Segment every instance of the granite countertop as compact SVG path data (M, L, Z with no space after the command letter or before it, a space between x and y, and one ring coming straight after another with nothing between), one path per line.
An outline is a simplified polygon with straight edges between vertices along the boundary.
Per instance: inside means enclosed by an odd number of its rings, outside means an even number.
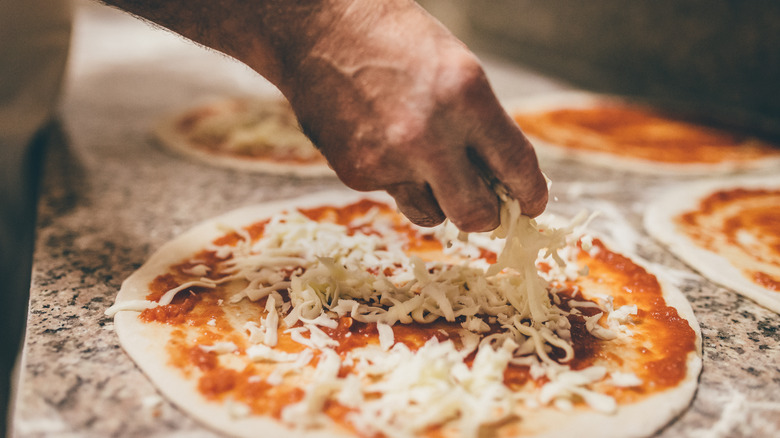
M207 100L235 94L274 94L275 90L247 68L120 13L91 3L79 3L70 71L62 106L62 136L49 147L41 200L27 333L17 387L13 430L15 437L128 436L206 437L215 435L162 399L149 382L120 347L110 318L104 315L124 279L140 266L157 247L200 221L229 210L269 200L287 198L317 190L343 187L336 178L304 179L229 171L193 162L161 150L150 137L150 130L164 114ZM683 179L649 177L581 166L572 162L550 161L542 164L553 182L550 211L569 216L584 208L602 212L594 227L612 236L623 247L664 268L667 277L687 295L703 330L704 366L698 391L691 407L658 435L665 437L751 437L780 435L780 316L703 279L651 240L641 228L643 209L650 199ZM499 96L506 99L568 88L562 84L498 60L485 59L486 70Z

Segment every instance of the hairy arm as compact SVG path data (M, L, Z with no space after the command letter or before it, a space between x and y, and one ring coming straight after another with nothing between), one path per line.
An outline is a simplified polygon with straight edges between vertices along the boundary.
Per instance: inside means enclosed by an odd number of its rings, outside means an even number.
M498 225L498 198L486 180L500 181L521 204L524 213L534 216L542 212L547 200L547 188L531 145L498 102L476 57L452 34L411 0L140 0L106 0L109 3L240 60L274 83L291 103L306 133L323 153L338 175L349 186L358 190L385 190L395 197L400 209L413 221L421 225L435 225L447 217L465 231L487 231Z
M285 87L289 73L311 47L321 32L326 31L338 17L340 1L318 0L158 0L101 0L106 4L117 7L134 15L175 32L195 42L222 52L247 64L280 88Z

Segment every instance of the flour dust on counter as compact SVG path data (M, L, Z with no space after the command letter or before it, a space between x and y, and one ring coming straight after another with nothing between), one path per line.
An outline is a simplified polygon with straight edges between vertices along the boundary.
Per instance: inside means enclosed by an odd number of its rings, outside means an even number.
M695 392L701 365L701 334L690 306L679 291L659 278L637 257L614 252L607 243L584 232L587 214L580 214L561 226L543 217L536 220L521 215L517 201L504 200L500 226L495 232L465 235L448 223L434 228L418 228L399 213L389 197L338 191L240 209L207 221L165 244L125 281L111 309L121 346L166 397L195 419L217 431L236 436L254 436L260 429L271 435L311 437L370 436L401 437L558 436L638 437L652 435L687 408Z

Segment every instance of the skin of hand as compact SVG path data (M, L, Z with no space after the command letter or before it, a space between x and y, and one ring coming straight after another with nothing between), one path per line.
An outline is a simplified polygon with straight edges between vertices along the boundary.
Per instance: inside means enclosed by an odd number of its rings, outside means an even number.
M411 221L424 226L435 225L448 218L463 231L489 231L499 224L499 200L488 181L501 182L520 203L523 213L534 217L543 211L547 201L547 187L532 146L495 97L477 58L454 35L411 0L224 0L156 1L110 0L112 4L240 60L273 82L291 103L304 130L347 186L362 191L383 189L395 198L399 208Z

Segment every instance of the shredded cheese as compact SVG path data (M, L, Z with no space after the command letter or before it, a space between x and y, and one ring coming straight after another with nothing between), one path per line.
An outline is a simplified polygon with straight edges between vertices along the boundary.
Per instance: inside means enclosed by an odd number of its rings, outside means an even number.
M199 348L205 352L214 352L218 354L226 354L235 352L239 348L232 342L217 342L210 346L204 345L200 345Z
M570 311L561 310L556 284L586 273L566 261L573 255L571 235L588 220L585 214L576 217L567 227L557 228L522 215L519 204L502 193L501 226L490 235L462 235L449 223L432 230L432 235L442 240L446 253L479 255L479 247L495 249L499 254L493 266L483 262L451 264L427 261L403 252L403 239L381 237L395 235L391 224L375 213L365 223L379 233L361 233L361 223L352 224L352 232L340 225L313 221L296 211L273 216L260 239L253 242L245 231L238 245L211 248L226 260L221 268L228 277L217 282L204 277L167 291L158 303L130 302L113 310L142 309L170 302L176 294L193 286L213 288L226 281L242 280L247 284L230 302L265 300L265 317L244 327L251 345L245 352L251 360L279 363L276 371L265 380L275 385L319 355L314 375L306 385L304 399L283 409L281 419L292 427L313 427L329 422L321 408L331 399L351 409L346 419L361 433L405 438L438 424L456 428L464 438L478 436L480 427L507 419L520 402L528 406L553 406L567 410L580 400L597 411L610 413L616 409L615 400L592 389L599 382L620 386L636 386L642 382L632 374L609 373L599 366L573 371L565 364L574 358L568 315L582 314L580 309L597 307L598 313L585 318L587 330L597 338L608 340L631 334L625 326L637 312L636 306L625 306L613 311L611 300L569 300ZM394 324L428 323L438 320L461 322L458 342L431 339L416 352L395 341ZM380 344L352 350L343 359L333 349L339 345L322 328L337 328L340 316L376 325ZM534 398L520 398L502 383L505 369L511 365L530 366L531 377L549 379ZM274 350L279 330L289 333L292 340L308 347L302 354L291 354ZM231 352L228 346L215 344L204 351ZM349 364L354 372L339 378L341 366ZM593 251L590 236L582 240L582 249ZM536 266L543 259L551 268L543 273ZM191 270L195 275L207 272L197 264ZM463 360L474 353L472 366L467 366ZM563 352L552 357L553 348Z

